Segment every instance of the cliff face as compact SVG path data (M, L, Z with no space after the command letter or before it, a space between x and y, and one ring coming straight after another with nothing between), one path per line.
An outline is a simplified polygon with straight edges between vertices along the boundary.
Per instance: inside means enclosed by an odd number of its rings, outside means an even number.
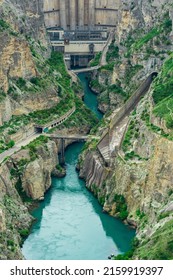
M5 0L0 2L0 69L0 125L12 120L12 115L20 115L27 114L35 110L39 110L49 108L55 105L59 100L57 86L52 73L51 82L48 77L49 68L46 62L50 55L50 47L44 23L43 8L43 2L39 0L33 1ZM43 147L39 146L39 142L34 143L34 153L31 147L24 149L12 156L12 158L0 166L0 259L23 259L20 247L23 238L27 236L32 220L28 210L31 200L44 199L44 194L49 188L51 184L51 173L58 162L57 153L58 149L54 142L49 141L46 143L41 143ZM1 134L1 143L6 143L12 139L17 142L33 132L33 122L21 123L20 127L13 129L12 133L7 132L11 124L2 127ZM20 122L19 118L15 123L15 127ZM41 83L44 78L45 84ZM2 151L4 144L1 144ZM26 197L27 193L30 200Z
M171 11L172 7L170 1L142 1L129 2L120 13L119 23L115 34L116 40L111 44L107 54L108 65L101 68L92 81L91 85L102 92L99 98L101 108L114 110L120 107L125 100L133 93L147 76L153 72L159 73L148 93L141 101L130 116L127 128L121 140L121 144L119 150L111 148L120 136L119 132L123 129L123 122L113 129L118 131L112 134L109 145L111 152L109 168L107 167L100 154L92 142L88 144L80 160L80 174L86 180L88 188L97 196L105 211L126 221L130 224L137 227L137 236L139 244L130 257L139 259L173 259L171 247L173 236L170 230L173 215L172 198L172 169L173 165L172 156L172 149L173 145L172 138L172 95L170 86L172 79L172 15ZM120 98L119 104L115 102L117 94ZM103 133L108 125L101 129ZM116 111L108 117L111 119ZM110 99L113 94L114 98Z
M90 145L84 152L80 160L80 176L86 180L87 187L98 199L104 210L113 216L121 218L133 226L137 227L137 237L139 240L139 245L132 258L147 259L173 258L171 251L167 244L172 242L173 235L168 233L167 227L172 220L173 216L173 195L172 184L173 180L172 173L173 164L172 155L173 142L159 135L159 133L147 126L141 115L150 96L151 98L151 91L138 106L136 110L136 115L131 116L133 124L133 133L131 133L129 146L123 149L123 145L119 151L114 151L110 159L110 166L106 167L104 162L97 150ZM155 236L158 236L160 230L160 244L156 243ZM162 255L165 250L169 252L162 257ZM151 250L158 247L158 250ZM117 141L113 137L112 141ZM146 246L147 242L151 245ZM131 127L130 125L128 131Z
M2 1L0 4L0 15L2 19L0 28L1 44L1 70L2 68L0 79L1 83L1 87L6 93L9 88L9 79L17 78L22 77L27 79L36 76L36 70L35 63L32 56L29 43L29 39L32 38L37 42L41 39L42 45L46 48L48 48L46 33L44 25L44 20L42 10L42 1L36 1L36 3L31 1L26 1L22 3L19 1L15 1ZM45 55L48 54L48 53L45 49Z
M91 86L97 91L101 92L98 99L101 110L105 112L108 110L114 110L122 106L122 104L139 86L146 77L153 72L159 72L163 64L163 62L168 56L172 48L172 15L172 6L171 1L167 0L159 1L137 1L121 1L122 3L119 13L119 19L115 33L115 38L109 47L106 58L108 65L102 66L95 76L92 77Z
M57 94L58 92L53 80L46 82L48 68L46 71L46 61L50 55L50 50L51 50L45 28L43 12L43 1L27 1L23 2L19 1L4 1L6 0L0 2L0 39L1 43L0 48L0 62L1 66L0 77L0 124L2 125L5 121L9 121L12 115L26 114L34 110L39 110L49 108L59 101ZM39 82L44 76L45 84Z
M47 146L40 147L38 148L37 153L37 158L33 161L28 164L25 169L22 178L22 186L28 196L35 200L36 199L43 199L44 197L45 192L50 188L51 184L51 174L52 172L55 168L58 163L58 151L57 147L55 143L51 141L50 141L45 145Z
M44 199L44 195L51 185L51 174L58 163L58 155L57 157L58 149L54 141L47 141L38 145L38 140L34 144L36 148L35 153L31 153L31 148L29 147L20 151L14 155L5 163L0 166L0 239L0 259L23 259L23 257L20 248L22 242L22 238L25 238L29 233L29 229L33 220L29 213L28 209L34 200L39 200Z
M0 259L23 259L20 248L21 241L22 241L20 233L27 231L30 226L33 218L29 215L27 207L23 203L20 197L11 180L11 176L9 168L5 163L0 168Z

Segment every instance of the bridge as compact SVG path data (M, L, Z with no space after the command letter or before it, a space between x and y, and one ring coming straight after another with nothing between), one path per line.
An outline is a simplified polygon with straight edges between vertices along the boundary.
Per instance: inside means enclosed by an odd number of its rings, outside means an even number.
M78 74L80 73L89 72L96 70L97 70L101 67L99 64L98 66L83 68L71 70L71 72Z
M55 139L60 140L60 145L59 152L60 156L59 158L60 164L64 165L65 163L65 142L67 141L80 142L84 142L88 140L89 139L98 139L100 138L92 135L80 135L76 134L72 135L73 134L69 135L53 134L48 134L44 133L42 134L52 139Z
M89 138L93 136L87 135L78 135L76 134L72 135L74 134L69 135L65 135L53 134L45 134L47 133L43 134L49 137L49 138L56 139L72 140L79 141L85 141Z
M141 99L148 91L152 82L154 77L156 77L158 73L156 72L152 72L141 85L132 95L121 108L115 115L112 119L110 123L109 128L105 130L97 146L97 149L105 164L107 167L110 163L111 151L111 142L113 142L114 135L116 130L120 130L123 126L125 131L121 131L122 137L121 136L118 143L117 144L117 148L119 148L121 143L122 143L122 138L123 137L128 126L130 113L133 111ZM114 147L115 149L115 144Z

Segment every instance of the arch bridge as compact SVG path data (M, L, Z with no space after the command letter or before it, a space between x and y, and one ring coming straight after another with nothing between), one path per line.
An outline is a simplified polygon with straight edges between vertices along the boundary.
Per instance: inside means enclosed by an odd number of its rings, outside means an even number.
M59 150L60 158L59 156L60 164L64 165L65 163L65 141L83 142L84 142L90 137L87 135L66 135L50 134L44 134L47 136L52 139L55 139L60 140L60 146Z

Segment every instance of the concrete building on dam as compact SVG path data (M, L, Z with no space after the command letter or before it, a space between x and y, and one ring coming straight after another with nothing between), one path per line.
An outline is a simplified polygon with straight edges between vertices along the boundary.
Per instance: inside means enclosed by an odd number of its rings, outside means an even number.
M62 51L65 55L66 62L69 68L71 66L86 66L93 57L95 53L101 52L106 44L109 32L111 29L116 27L118 19L118 13L120 5L120 0L44 0L44 10L45 22L51 41L53 49L58 51Z

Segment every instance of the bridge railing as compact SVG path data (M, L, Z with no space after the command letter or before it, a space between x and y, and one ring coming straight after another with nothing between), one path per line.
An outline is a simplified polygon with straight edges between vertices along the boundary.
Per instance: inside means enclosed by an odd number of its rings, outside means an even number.
M91 71L97 70L102 66L99 65L97 66L83 68L72 70L71 71L71 72L76 73L90 72Z

